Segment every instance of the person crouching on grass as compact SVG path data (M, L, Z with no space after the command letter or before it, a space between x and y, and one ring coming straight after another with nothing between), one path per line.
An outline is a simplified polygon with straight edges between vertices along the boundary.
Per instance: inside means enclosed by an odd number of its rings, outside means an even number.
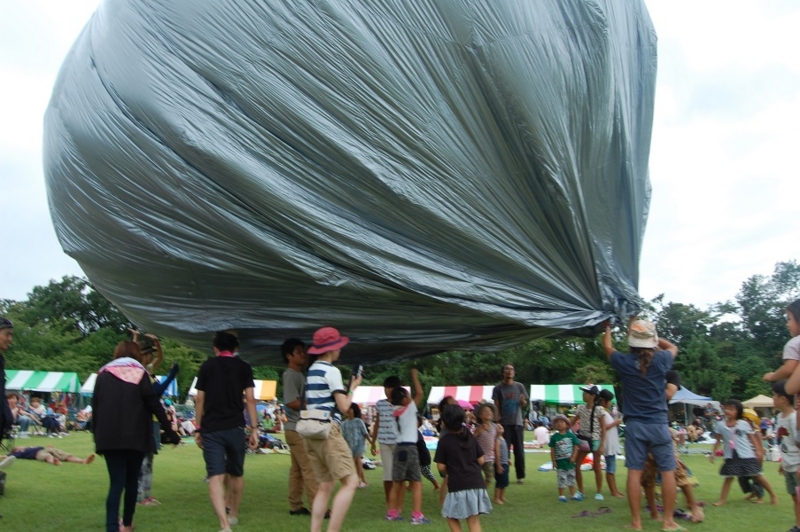
M573 501L583 501L583 495L576 492L576 465L579 455L580 440L569 430L570 426L568 418L561 413L553 418L553 424L557 432L552 435L549 444L551 451L551 460L557 474L559 501L564 502L569 501L564 494L564 488L568 488Z
M422 388L418 378L418 373L416 369L411 369L411 375L415 400L414 402L403 387L394 388L391 393L391 402L395 408L394 415L397 421L398 429L398 435L393 462L393 468L392 475L393 483L390 501L390 509L386 520L395 521L402 520L401 514L402 508L399 503L401 499L405 481L410 481L413 505L411 524L430 524L429 520L422 514L422 490L419 455L416 445L418 440L417 419L417 403L422 400Z

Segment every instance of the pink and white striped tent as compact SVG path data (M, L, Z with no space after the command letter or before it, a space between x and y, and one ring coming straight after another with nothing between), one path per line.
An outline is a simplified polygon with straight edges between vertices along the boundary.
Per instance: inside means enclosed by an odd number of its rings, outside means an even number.
M430 404L438 404L445 396L452 396L457 400L467 401L474 405L479 403L483 400L492 403L492 392L495 385L472 385L470 386L435 386L431 388L427 403Z
M383 386L360 386L355 390L352 401L360 405L369 405L371 406L376 404L378 400L385 399L385 394ZM404 388L410 392L410 388L406 385Z

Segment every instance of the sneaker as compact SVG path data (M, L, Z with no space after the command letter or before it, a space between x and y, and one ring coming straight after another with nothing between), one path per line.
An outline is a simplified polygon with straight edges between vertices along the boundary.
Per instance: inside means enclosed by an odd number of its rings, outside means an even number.
M230 516L228 518L229 524L230 526L234 526L238 525L238 517Z
M311 515L311 513L307 508L303 507L302 508L295 510L290 510L289 514L293 516L298 515Z
M567 497L562 495L563 496L559 496L558 499L560 502L564 502L564 503L568 502L568 501Z
M431 524L431 521L424 517L424 515L420 515L419 517L412 517L410 523L413 525L418 525Z
M0 470L7 469L16 461L16 457L12 455L9 455L0 461Z
M162 504L161 503L151 496L144 499L140 502L138 504L142 506L159 506Z
M583 501L584 499L584 497L582 493L580 492L576 492L576 494L570 498L574 501Z
M600 493L597 493L594 497L594 499L599 501L600 500L604 500L604 496Z
M388 512L385 516L387 521L404 521L404 519L401 515L391 516Z

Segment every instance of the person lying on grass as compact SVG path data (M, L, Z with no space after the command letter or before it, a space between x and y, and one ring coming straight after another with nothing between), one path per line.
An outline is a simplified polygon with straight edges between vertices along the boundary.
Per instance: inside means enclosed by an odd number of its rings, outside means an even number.
M92 463L95 458L95 454L90 454L87 458L83 459L74 456L62 450L54 448L53 446L43 447L33 447L19 446L12 449L10 455L18 459L24 459L35 460L45 462L53 465L60 466L63 462L78 463L87 465ZM0 456L0 459L5 458L5 456Z

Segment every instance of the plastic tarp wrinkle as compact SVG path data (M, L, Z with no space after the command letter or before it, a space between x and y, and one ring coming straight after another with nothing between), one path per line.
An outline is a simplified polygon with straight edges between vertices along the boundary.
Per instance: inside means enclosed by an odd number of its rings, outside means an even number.
M95 287L143 328L207 347L211 331L232 328L240 332L243 356L257 363L280 363L277 347L290 335L308 340L318 326L335 325L353 339L348 358L370 363L455 349L496 350L541 336L587 332L612 315L627 315L638 309L638 264L650 196L648 168L656 69L656 36L644 4L636 0L326 0L176 0L169 2L105 0L79 37L63 65L45 117L44 164L52 218L63 249L79 263Z

